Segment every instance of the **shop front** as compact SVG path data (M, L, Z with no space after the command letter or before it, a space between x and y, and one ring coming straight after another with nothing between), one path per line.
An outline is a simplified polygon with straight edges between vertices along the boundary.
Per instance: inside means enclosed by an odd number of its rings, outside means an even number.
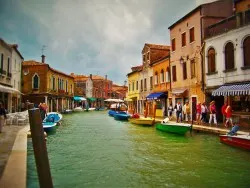
M148 105L149 110L148 111L149 115L152 116L154 112L153 111L153 106L154 102L153 104L154 100L156 104L156 117L163 117L167 116L167 93L165 92L155 92L157 93L152 93L150 94L146 97Z
M227 101L230 106L231 106L233 111L232 115L235 122L241 124L242 128L250 130L250 83L244 83L244 84L224 85L213 91L212 94L214 96L223 96L225 101Z

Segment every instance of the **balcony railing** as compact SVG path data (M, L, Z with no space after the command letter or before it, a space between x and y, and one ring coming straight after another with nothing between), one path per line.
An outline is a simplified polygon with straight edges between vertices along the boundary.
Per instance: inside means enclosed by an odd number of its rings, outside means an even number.
M250 23L250 10L248 10L248 11L236 13L236 14L217 23L209 26L205 31L205 38L209 38L217 35L222 34L231 30L247 25Z

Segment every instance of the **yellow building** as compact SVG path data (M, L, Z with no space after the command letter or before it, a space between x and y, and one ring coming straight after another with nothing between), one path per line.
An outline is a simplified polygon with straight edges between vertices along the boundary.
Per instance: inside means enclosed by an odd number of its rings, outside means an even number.
M127 97L128 103L128 111L131 113L138 113L139 111L139 107L138 103L139 97L139 74L142 69L142 66L135 66L137 67L132 67L132 72L131 72L127 74L128 80L128 93Z

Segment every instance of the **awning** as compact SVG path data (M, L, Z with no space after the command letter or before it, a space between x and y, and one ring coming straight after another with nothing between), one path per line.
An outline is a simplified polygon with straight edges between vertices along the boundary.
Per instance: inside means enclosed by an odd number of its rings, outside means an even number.
M20 91L14 88L8 87L0 84L0 92L13 93L22 94Z
M152 93L147 96L147 97L145 98L150 100L151 98L151 100L161 98L165 96L166 96L166 94L162 92L158 92L156 93Z
M96 101L96 98L91 97L86 99L88 99L88 100L92 101Z
M74 100L77 101L85 101L86 99L84 97L74 96Z
M185 93L183 92L187 90L185 89L172 89L172 92L170 93L175 94L180 94Z
M215 96L231 96L246 95L250 95L250 83L246 83L248 84L243 84L229 85L225 85L220 87L212 92L212 95Z

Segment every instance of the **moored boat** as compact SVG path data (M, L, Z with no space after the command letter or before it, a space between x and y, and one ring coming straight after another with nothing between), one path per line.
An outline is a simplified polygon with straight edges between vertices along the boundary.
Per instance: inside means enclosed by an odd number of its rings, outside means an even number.
M187 131L190 131L191 127L191 126L192 125L183 123L169 122L160 122L162 123L157 123L156 125L156 129L160 130L161 131L167 132L174 133L182 135L186 134Z
M73 112L71 109L64 109L61 113L65 114L69 114Z
M82 107L77 107L72 110L75 112L82 112L83 111Z
M119 120L127 121L130 116L130 115L125 112L119 112L114 114L114 119Z
M48 122L59 123L62 119L63 116L61 116L63 115L57 112L50 112L48 113L47 114L47 115L43 121L44 122Z
M55 122L44 122L42 123L44 131L47 132L51 132L55 130L56 128L57 123Z
M112 116L113 117L117 112L113 110L109 110L108 112L109 116Z
M234 136L228 135L220 135L220 142L236 147L247 150L250 150L250 135L232 135Z
M154 124L155 120L154 118L148 118L150 117L144 118L145 117L140 117L138 118L131 118L127 119L130 120L128 121L134 124L143 125L152 126Z

